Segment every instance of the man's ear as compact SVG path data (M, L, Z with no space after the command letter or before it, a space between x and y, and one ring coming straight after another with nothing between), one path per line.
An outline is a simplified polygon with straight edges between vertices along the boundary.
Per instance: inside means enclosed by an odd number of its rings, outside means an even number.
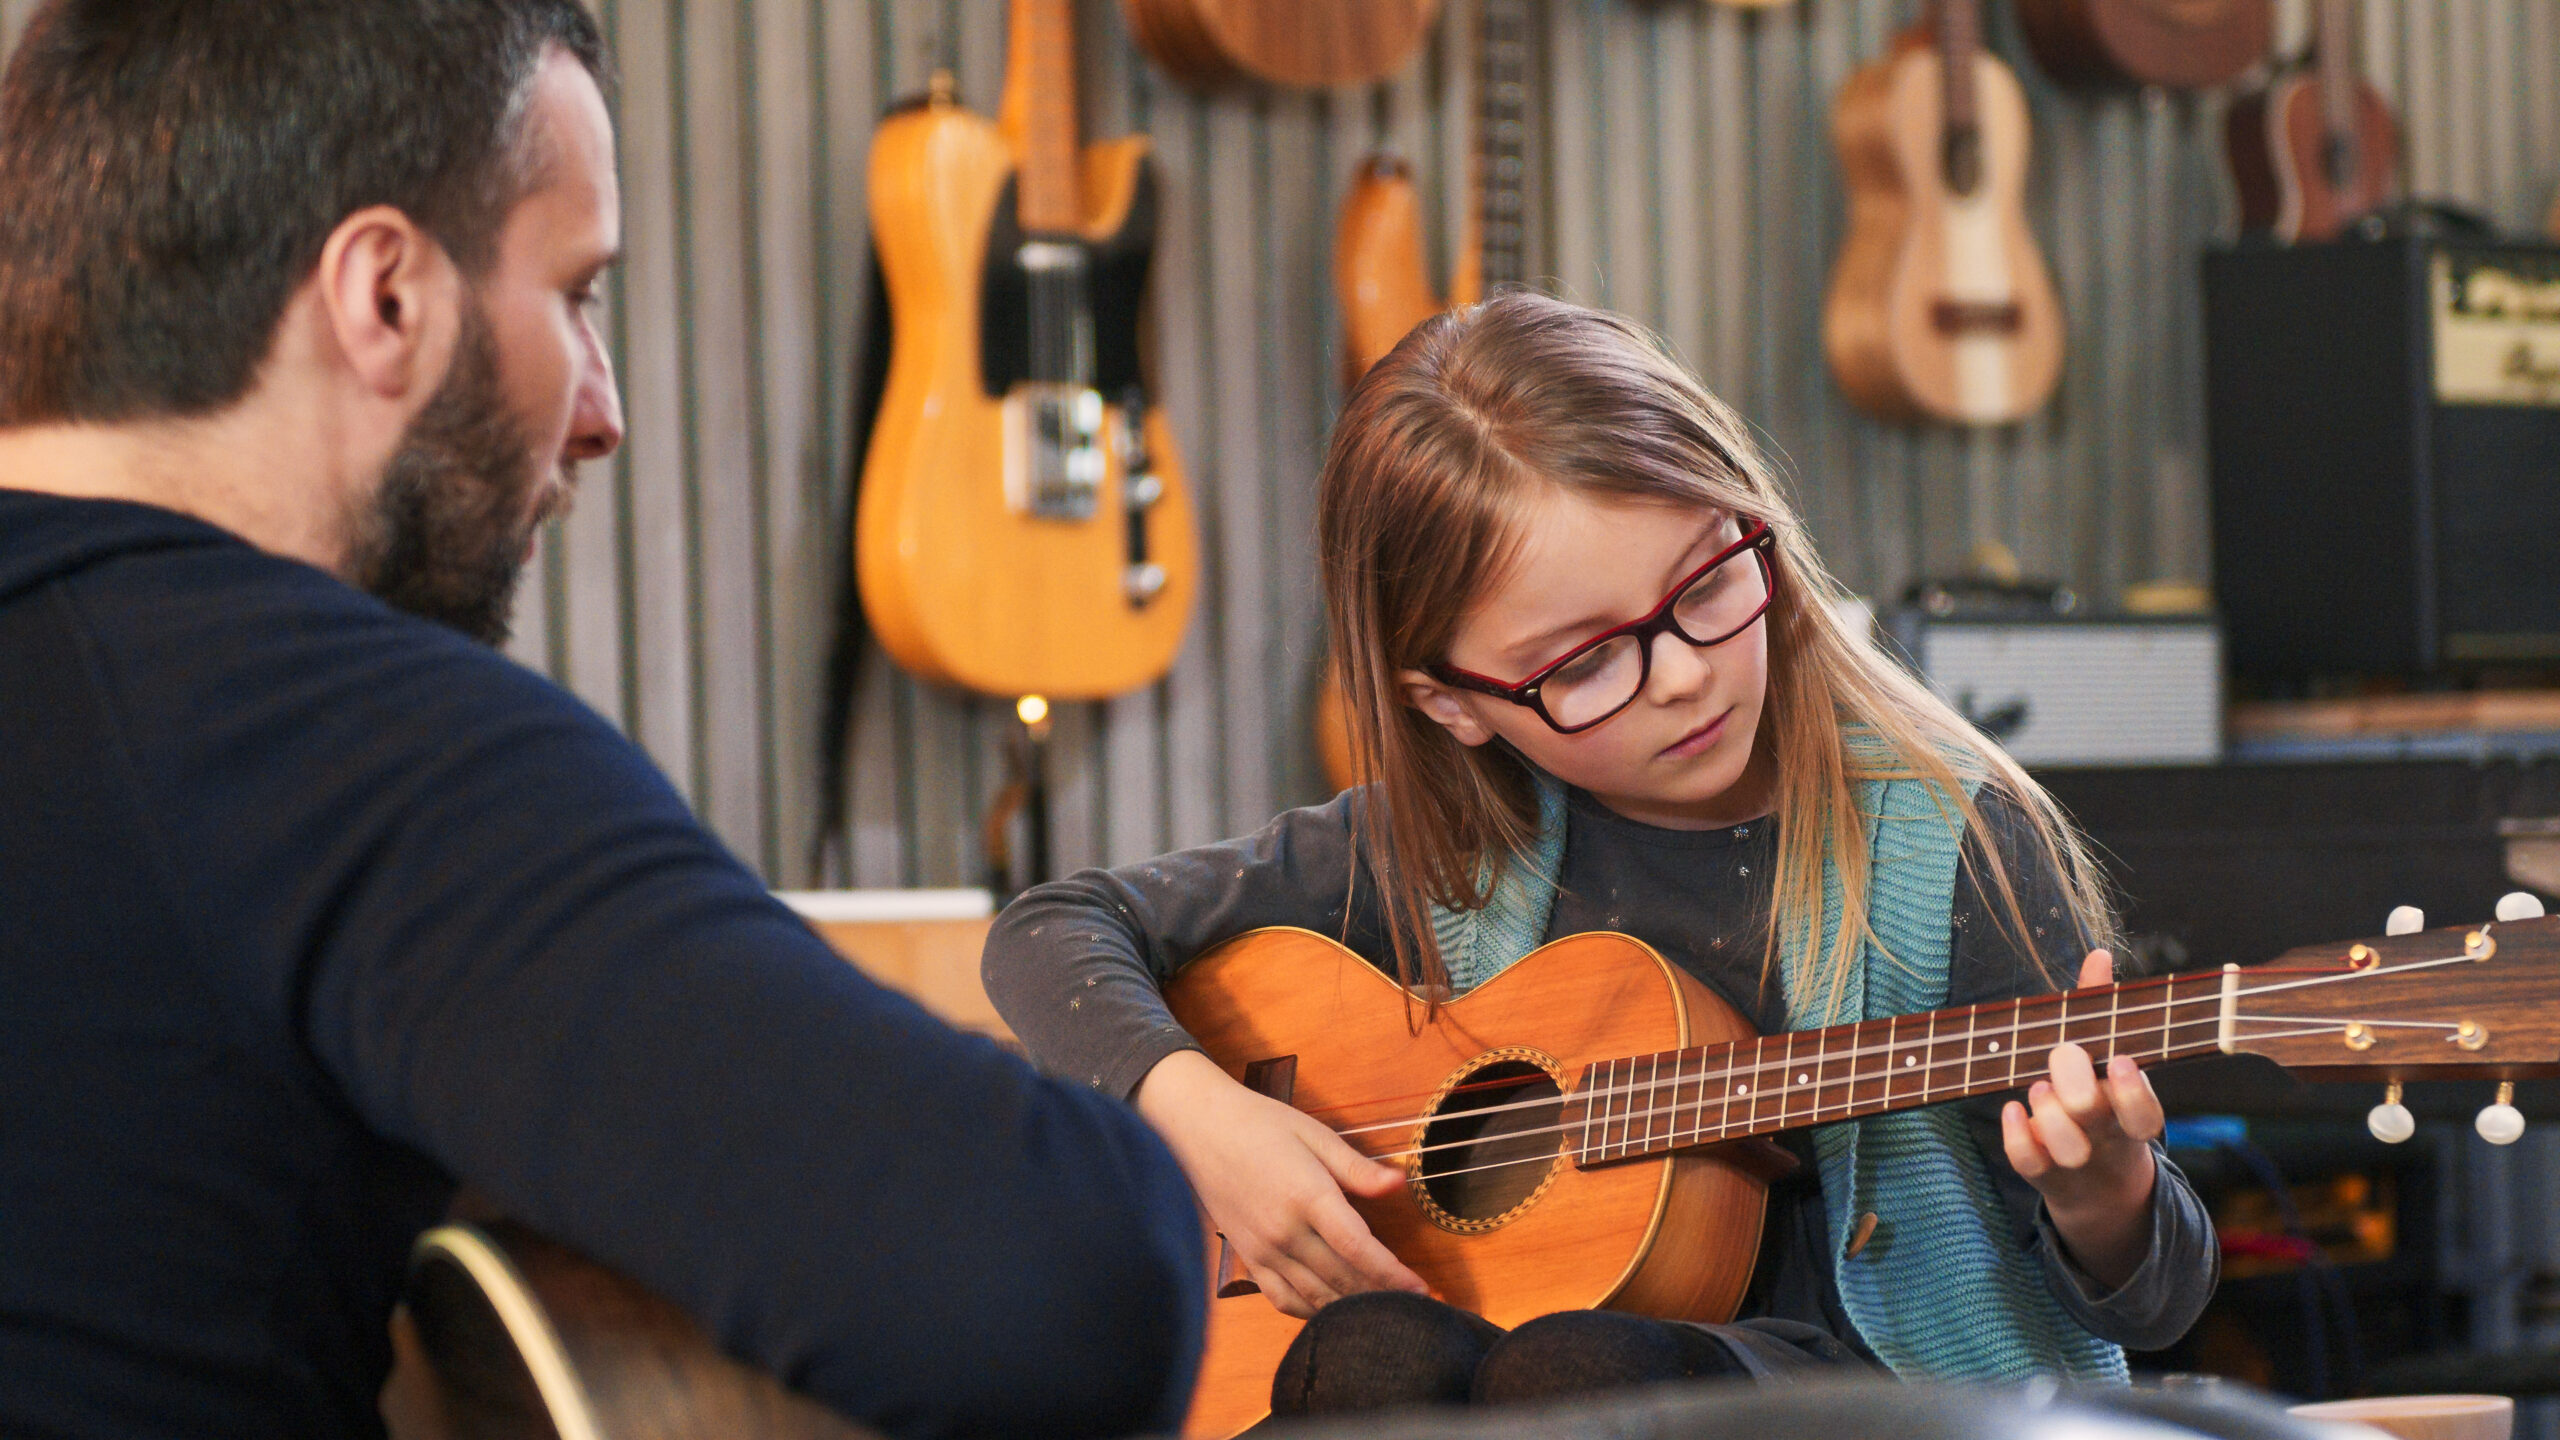
M327 240L315 277L318 298L337 347L360 384L382 399L398 399L441 382L458 329L461 277L444 248L398 208L375 205L347 216Z
M1418 670L1404 670L1397 673L1398 683L1402 686L1408 703L1445 728L1463 745L1481 746L1494 738L1494 733L1482 724L1459 693L1433 679L1428 673Z

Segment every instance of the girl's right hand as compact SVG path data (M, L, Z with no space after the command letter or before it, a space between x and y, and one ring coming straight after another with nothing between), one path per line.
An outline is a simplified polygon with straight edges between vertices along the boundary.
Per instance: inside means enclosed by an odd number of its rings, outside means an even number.
M1208 1213L1267 1298L1284 1313L1303 1318L1343 1295L1387 1288L1428 1294L1428 1285L1376 1240L1344 1194L1381 1198L1407 1183L1403 1170L1368 1159L1317 1119L1245 1088L1198 1051L1179 1051L1152 1068L1132 1096L1137 1108L1170 1146Z

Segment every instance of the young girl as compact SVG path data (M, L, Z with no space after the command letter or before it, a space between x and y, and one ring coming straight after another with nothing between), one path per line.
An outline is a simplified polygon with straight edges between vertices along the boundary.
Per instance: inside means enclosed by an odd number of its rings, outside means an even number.
M1852 1147L1789 1137L1804 1165L1777 1186L1740 1332L1587 1311L1503 1331L1431 1300L1344 1198L1390 1194L1405 1174L1361 1156L1320 1121L1246 1090L1194 1047L1163 1006L1159 986L1204 949L1254 927L1288 925L1336 936L1427 996L1463 993L1544 940L1591 929L1633 934L1724 996L1766 1033L2107 982L2107 915L2091 861L2052 801L2011 759L1834 617L1837 588L1740 421L1634 324L1524 291L1426 322L1353 390L1334 434L1319 501L1325 593L1367 785L1241 839L1037 888L1008 908L987 944L984 978L1003 1015L1043 1064L1133 1100L1174 1149L1208 1212L1274 1305L1312 1322L1274 1383L1281 1413L1424 1399L1503 1398L1766 1367L1774 1354L1877 1359L1901 1374L2124 1376L2121 1346L2160 1347L2192 1323L2218 1278L2210 1221L2155 1143L2162 1117L2146 1078L2121 1057L2100 1075L2078 1046L2056 1047L2045 1079L1992 1116L1946 1107L1826 1127L1869 1136L1870 1166L1852 1171ZM1847 1205L1874 1184L1906 1240L1859 1259L1880 1221ZM1887 1183L1870 1176L1878 1136L1918 1157Z

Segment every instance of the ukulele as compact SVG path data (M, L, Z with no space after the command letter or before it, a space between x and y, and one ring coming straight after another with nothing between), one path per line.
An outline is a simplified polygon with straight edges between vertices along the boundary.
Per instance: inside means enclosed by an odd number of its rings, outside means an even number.
M1381 1200L1351 1200L1378 1238L1446 1300L1506 1327L1562 1309L1605 1307L1670 1318L1723 1322L1744 1294L1759 1242L1772 1133L2011 1090L2038 1078L2055 1043L2079 1042L2101 1069L2119 1053L2149 1064L2218 1053L2260 1055L2313 1079L2381 1078L2391 1089L2369 1122L2383 1140L2406 1140L2415 1126L2398 1099L2402 1080L2524 1077L2560 1073L2560 923L2521 893L2500 903L2500 922L2296 949L2263 966L2186 973L2043 996L1762 1037L1702 984L1626 935L1584 934L1552 942L1428 1016L1388 975L1334 942L1302 930L1259 930L1230 941L1186 967L1165 990L1175 1017L1233 1077L1330 1124L1361 1152L1405 1169L1407 1187ZM1301 1325L1262 1298L1221 1259L1201 1384L1185 1434L1228 1436L1265 1413L1276 1364ZM2510 1082L2479 1127L2500 1144L2522 1133Z
M1374 83L1400 70L1422 43L1437 15L1440 0L1123 0L1123 11L1135 40L1156 62L1184 83L1205 91L1251 82L1313 88Z
M2023 32L2041 67L2059 83L2096 88L2155 85L2206 89L2235 79L2267 54L2272 28L2272 0L2018 0L2017 12Z
M942 78L929 98L884 120L871 147L869 201L894 331L887 376L863 472L855 528L860 602L881 645L902 666L928 680L1001 696L1103 698L1147 684L1169 670L1188 622L1198 565L1192 519L1170 427L1149 398L1141 358L1141 318L1158 199L1143 135L1078 147L1071 0L1012 0L1008 75L998 124L956 106Z
M2059 380L2064 326L2053 284L2027 226L2022 204L2029 142L2028 113L2016 77L1980 45L1978 0L1933 0L1933 26L1904 35L1887 56L1857 71L1843 86L1834 108L1834 136L1850 191L1849 233L1834 270L1824 313L1824 349L1841 387L1856 404L1890 420L1937 418L1965 425L2019 421L2043 405Z
M1372 155L1359 168L1338 219L1334 263L1337 298L1346 323L1346 369L1356 380L1418 324L1445 309L1474 303L1494 288L1525 282L1527 227L1527 138L1531 123L1528 45L1531 19L1528 0L1486 0L1480 11L1471 185L1473 201L1460 233L1448 296L1442 300L1432 285L1424 252L1425 229L1419 196L1406 164L1390 155Z
M2269 232L2285 244L2334 240L2351 222L2380 210L2393 193L2399 143L2396 126L2382 97L2355 74L2352 0L2320 0L2314 59L2307 71L2298 65L2266 88L2235 99L2226 119L2226 147L2240 201L2244 230Z

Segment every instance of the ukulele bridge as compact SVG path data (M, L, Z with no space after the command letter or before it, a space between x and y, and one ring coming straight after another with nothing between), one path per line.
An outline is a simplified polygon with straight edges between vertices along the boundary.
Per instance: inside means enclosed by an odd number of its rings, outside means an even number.
M1102 395L1092 387L1030 381L1013 387L1004 401L1006 494L1014 509L1044 519L1072 522L1088 521L1096 514L1107 465L1102 440L1107 412Z
M1941 333L1954 336L1983 333L2014 336L2023 326L2023 312L2015 301L1994 302L1941 299L1932 303L1929 314L1932 326Z

